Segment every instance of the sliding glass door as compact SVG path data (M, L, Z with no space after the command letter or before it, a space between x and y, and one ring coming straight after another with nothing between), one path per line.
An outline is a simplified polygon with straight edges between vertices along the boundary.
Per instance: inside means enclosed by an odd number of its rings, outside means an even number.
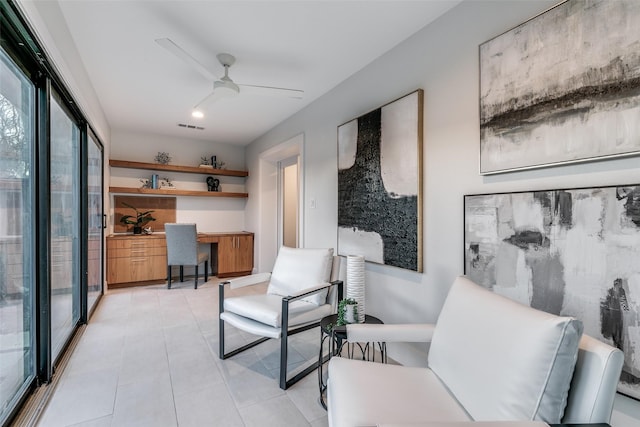
M102 293L103 287L103 223L104 219L103 212L103 150L101 145L91 131L89 133L87 152L87 178L88 204L87 208L88 216L87 221L88 227L87 252L87 273L88 311L90 312Z
M33 303L34 287L34 226L33 217L34 185L33 162L35 113L34 109L35 89L31 82L2 49L0 49L0 424L4 423L15 403L24 393L35 375L34 347L35 343Z
M80 133L77 125L61 104L58 97L53 94L50 100L50 165L49 169L51 250L50 263L51 279L50 283L51 333L52 359L55 361L78 323L80 316L80 251L79 242L81 218L80 199L80 182L79 163Z
M21 405L38 385L50 382L63 353L81 322L87 322L103 291L103 146L90 127L83 113L30 30L12 1L0 1L0 336L0 425L7 425L15 419Z

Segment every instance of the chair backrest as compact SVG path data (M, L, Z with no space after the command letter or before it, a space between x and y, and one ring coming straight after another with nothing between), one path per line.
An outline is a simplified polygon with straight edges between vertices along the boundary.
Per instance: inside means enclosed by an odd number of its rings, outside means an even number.
M531 308L490 291L463 277L458 277L451 288L435 327L428 358L429 367L441 380L475 421L536 420L552 424L561 422L567 400L572 376L578 355L578 347L582 331L582 323L575 318L557 316Z
M165 228L167 248L167 265L198 265L198 249L196 224L188 224L166 223Z
M279 250L272 273L267 293L285 296L295 294L305 289L317 286L329 282L333 263L333 248L323 249L291 248L282 246ZM320 306L326 302L327 291L302 299Z
M338 280L343 281L343 284L346 284L346 262L344 262L344 257L340 256L333 256L333 260L330 278L331 282ZM338 289L336 286L332 286L329 291L326 298L326 303L332 305L332 312L337 312L338 306ZM346 293L346 286L343 285L343 295L347 294Z
M567 404L562 422L576 424L601 423L609 423L611 417L618 381L619 381L624 359L622 351L587 335L583 335L580 342L578 357L572 381Z

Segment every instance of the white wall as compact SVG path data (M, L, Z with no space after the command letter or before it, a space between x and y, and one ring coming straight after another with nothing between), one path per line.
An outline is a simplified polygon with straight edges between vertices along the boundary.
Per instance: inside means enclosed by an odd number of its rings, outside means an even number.
M304 239L306 247L335 247L337 243L337 185L336 126L419 88L425 89L424 140L424 274L367 263L367 311L388 323L409 322L432 322L437 319L442 303L455 276L463 272L463 194L640 183L640 159L622 159L505 174L489 177L479 176L478 45L545 10L556 1L478 1L463 3L356 74L329 93L252 143L247 149L247 167L257 171L260 153L298 134L305 134L304 161ZM640 403L619 395L612 421L614 427L636 427L640 421ZM426 354L418 349L396 349L392 355L408 363L422 363ZM249 199L246 213L247 229L257 229L261 215L256 200ZM257 174L247 181L249 193L255 192L261 187ZM316 199L316 209L310 209L310 199Z
M216 154L218 161L224 161L226 169L239 170L246 170L244 147L186 138L178 138L159 135L120 131L113 131L112 136L111 159L153 163L158 152L167 152L171 157L171 164L187 166L198 166L201 156L210 157ZM204 232L227 231L245 231L245 211L246 199L240 198L177 196L177 222L193 222L198 224L198 230ZM206 191L206 175L171 172L157 172L146 170L111 168L110 186L141 187L140 179L149 179L153 173L158 173L160 177L168 177L176 187L181 189ZM220 181L221 190L231 192L245 192L245 178L238 177L216 176ZM109 213L109 233L113 232L113 208Z

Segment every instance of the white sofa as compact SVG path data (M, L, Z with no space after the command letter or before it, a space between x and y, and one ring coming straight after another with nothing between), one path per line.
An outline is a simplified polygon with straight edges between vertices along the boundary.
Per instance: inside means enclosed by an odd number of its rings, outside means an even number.
M553 423L609 423L616 388L623 362L622 351L582 334L582 323L574 318L556 316L533 309L498 295L462 277L458 277L452 286L436 325L347 325L347 339L351 342L430 342L427 368L408 367L335 357L329 362L328 399L329 426L336 427L391 425L431 425L442 423L513 421Z

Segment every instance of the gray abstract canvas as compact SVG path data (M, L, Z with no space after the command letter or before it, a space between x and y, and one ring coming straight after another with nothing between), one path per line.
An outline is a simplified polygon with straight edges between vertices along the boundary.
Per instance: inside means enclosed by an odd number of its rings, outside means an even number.
M583 321L585 333L621 349L624 353L624 366L618 390L640 400L640 185L627 186L464 196L465 244L465 273L474 281L498 293L538 309L556 314L574 316Z
M422 199L422 114L423 92L419 90L348 122L338 127L338 251L340 255L362 255L368 261L422 272L422 227L421 223Z
M566 163L640 154L640 24L640 0L595 0L589 1L569 0L480 46L480 172L487 174Z

